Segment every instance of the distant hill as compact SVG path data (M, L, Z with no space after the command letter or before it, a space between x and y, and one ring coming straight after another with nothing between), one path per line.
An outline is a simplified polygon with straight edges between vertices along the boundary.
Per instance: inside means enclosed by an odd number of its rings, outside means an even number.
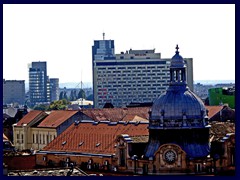
M81 88L81 83L79 82L66 82L64 83L59 83L59 87L62 88L66 87L67 88ZM83 82L82 87L83 88L92 88L93 87L92 82Z
M81 86L80 82L66 82L64 83L59 83L59 88L65 88L63 87L70 88L81 88ZM91 88L93 87L92 82L83 82L82 88ZM29 89L29 83L26 83L25 81L25 87L26 93Z
M209 85L224 84L231 84L229 83L235 84L235 80L195 80L194 83L195 84L199 83L205 85Z
M204 85L209 85L224 84L231 83L235 84L235 80L196 80L195 79L194 84L200 83ZM80 88L81 86L80 82L67 82L63 83L60 83L59 86L61 88L65 88L63 87L70 88ZM83 83L82 87L85 88L93 88L92 82L83 82ZM29 84L25 82L25 88L27 92L29 89Z

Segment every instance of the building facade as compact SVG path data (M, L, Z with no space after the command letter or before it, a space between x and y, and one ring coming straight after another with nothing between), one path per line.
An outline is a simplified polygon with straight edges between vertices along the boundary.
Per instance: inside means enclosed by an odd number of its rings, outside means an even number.
M169 74L170 59L164 58L163 60L160 53L155 53L155 50L133 50L131 49L125 53L121 51L121 54L114 54L114 40L101 40L97 41L94 41L93 52L93 76L94 108L102 108L105 103L112 103L114 107L125 107L132 102L139 102L144 103L153 101L162 93L166 90L169 84L170 72ZM193 71L192 58L184 58L187 65L186 76L190 89L193 89Z
M13 104L24 105L25 103L25 81L23 80L7 80L3 79L3 104Z
M58 100L59 100L59 78L50 78L50 94L51 102Z
M46 103L50 102L50 96L49 79L47 75L47 64L46 62L42 62L38 61L40 62L32 62L31 66L29 68L29 85L30 101L31 105L35 105L39 103Z

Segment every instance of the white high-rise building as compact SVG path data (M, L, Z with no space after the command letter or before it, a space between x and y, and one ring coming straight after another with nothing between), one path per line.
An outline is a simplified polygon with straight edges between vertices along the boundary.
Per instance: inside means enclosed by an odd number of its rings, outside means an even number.
M112 103L114 107L124 107L132 102L135 103L146 103L153 102L161 93L165 92L169 84L170 75L169 70L170 62L171 58L167 58L161 59L161 53L155 53L155 49L151 50L130 50L125 52L121 52L121 54L114 54L114 40L101 40L99 41L94 41L93 52L93 78L94 100L94 108L102 108L107 102ZM192 58L185 58L187 66L187 82L191 90L193 90L193 73ZM105 51L100 51L101 47L95 45L99 45L99 43L105 44L104 46ZM101 52L101 56L95 52L97 48L99 53ZM108 52L108 54L104 54L104 52Z

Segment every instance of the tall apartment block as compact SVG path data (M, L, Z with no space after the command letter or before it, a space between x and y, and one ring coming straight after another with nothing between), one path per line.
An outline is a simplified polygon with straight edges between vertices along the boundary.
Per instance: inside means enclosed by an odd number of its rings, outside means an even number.
M19 105L24 105L25 103L25 81L23 80L7 80L3 79L3 104L13 104L17 103Z
M59 100L59 78L50 78L50 94L51 102L54 101Z
M30 101L31 105L35 105L39 103L49 103L50 101L50 92L49 83L50 85L49 79L47 75L47 66L46 62L42 62L38 61L40 62L32 62L30 67L29 68L29 89Z
M114 107L124 107L132 102L139 102L143 103L152 102L162 93L166 90L169 85L170 74L169 67L171 58L166 58L162 59L160 53L155 53L155 49L145 50L131 50L118 54L114 54L114 40L106 40L102 40L94 41L94 44L92 48L93 76L94 108L102 108L106 102L112 103ZM192 58L184 58L187 65L187 82L191 90L193 90L193 71Z

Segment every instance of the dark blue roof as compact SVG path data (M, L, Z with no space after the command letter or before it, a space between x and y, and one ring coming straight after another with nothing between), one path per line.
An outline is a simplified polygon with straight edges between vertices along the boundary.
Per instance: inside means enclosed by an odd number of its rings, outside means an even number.
M187 119L201 119L205 117L206 115L206 109L201 99L198 97L191 91L186 87L178 88L174 87L176 88L171 87L164 93L157 98L154 102L151 111L152 109L151 119L154 120L160 119L162 115L162 112L164 112L163 119L168 119L172 120L177 119L182 119L184 114L185 114Z

